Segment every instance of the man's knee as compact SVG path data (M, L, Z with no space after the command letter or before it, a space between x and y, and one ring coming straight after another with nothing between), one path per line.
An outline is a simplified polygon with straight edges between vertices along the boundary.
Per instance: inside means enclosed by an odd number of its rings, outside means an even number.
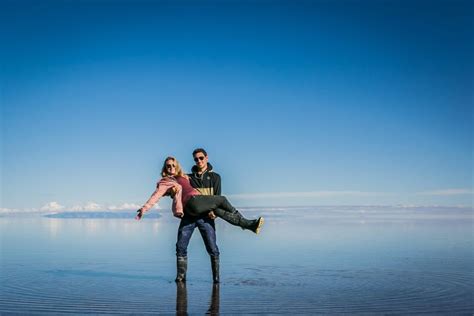
M216 237L214 233L211 233L207 235L205 239L206 249L210 256L211 255L219 255L219 251L216 240Z
M196 223L199 229L201 235L205 244L206 249L209 254L212 255L218 255L219 251L216 242L216 236L215 231L214 220L212 220L208 218L200 218Z
M192 235L195 227L194 225L188 225L186 226L180 227L178 231L178 236L176 244L176 252L177 256L187 256L187 248Z
M180 234L176 243L176 255L179 256L187 256L187 249L189 241L189 237L185 234Z
M217 244L214 243L212 246L207 249L207 251L210 256L217 257L220 255L219 248L218 250Z
M176 244L176 256L181 257L186 257L187 255L187 247L181 247L180 245Z
M215 238L207 238L204 240L205 244L206 250L210 256L219 256L220 253Z

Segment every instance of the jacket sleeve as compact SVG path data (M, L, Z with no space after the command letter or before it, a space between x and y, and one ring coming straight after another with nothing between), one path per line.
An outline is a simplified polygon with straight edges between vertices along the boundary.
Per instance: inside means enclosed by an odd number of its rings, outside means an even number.
M169 189L175 186L179 186L179 184L173 182L162 178L157 184L156 190L155 190L146 203L142 206L142 211L146 212L150 209L158 202L160 198L166 194Z
M174 194L172 205L172 209L173 215L178 216L182 215L183 213L182 194L182 189L181 185L177 184L177 185L179 188L175 195Z
M222 195L221 192L221 178L219 174L215 173L214 172L215 178L215 182L214 180L213 187L214 195Z

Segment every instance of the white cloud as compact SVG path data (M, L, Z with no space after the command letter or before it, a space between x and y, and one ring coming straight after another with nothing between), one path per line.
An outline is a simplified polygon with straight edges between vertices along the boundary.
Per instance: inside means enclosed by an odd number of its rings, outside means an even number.
M33 213L41 211L39 210L41 209L33 208L25 208L21 209L13 208L0 208L0 214L5 213L3 214L14 213Z
M0 208L0 213L9 213L18 211L19 210L7 208Z
M400 193L366 191L344 190L335 191L327 190L320 191L292 192L277 192L255 193L233 194L226 195L232 199L249 200L248 204L258 203L259 198L263 200L268 199L312 198L316 204L319 198L322 203L325 198L338 198L345 197L349 198L366 197L384 197L391 196L393 197L404 196ZM139 209L142 205L137 203L129 202L118 204L101 204L94 202L89 202L72 206L65 206L56 201L52 201L39 208L25 208L21 209L15 208L0 208L0 214L17 213L45 213L71 211L80 212L89 211L93 212L108 211L112 212L117 211L129 211ZM446 189L429 191L414 192L410 195L427 196L436 196L445 197L461 195L470 195L474 194L473 189L459 188ZM391 207L402 207L408 208L420 206L415 204L411 205L407 203L404 205L398 204ZM152 209L159 210L163 209L157 204ZM390 204L384 204L386 208ZM165 208L170 207L165 204Z
M85 204L80 204L72 206L62 206L59 202L53 201L46 204L40 208L25 208L21 209L9 208L4 208L0 207L0 214L21 213L44 213L71 212L89 212L112 211L126 211L137 210L143 205L134 203L124 203L117 205L104 205L94 202L88 202ZM152 209L156 210L160 210L161 208L157 203Z
M448 189L438 190L428 191L418 192L417 195L421 195L438 196L443 196L462 195L469 195L473 194L473 190L471 189L464 189L460 188L462 189Z
M278 198L323 198L327 197L356 196L365 197L370 196L374 196L389 195L389 193L379 192L350 191L311 191L307 192L286 192L264 193L236 194L228 195L231 198L249 199Z
M70 208L69 209L69 210L74 211L99 211L104 209L100 204L93 202L89 202L84 205L77 205Z
M93 211L91 212L98 211L124 211L137 210L143 205L141 205L134 203L123 203L119 205L103 205L93 202L88 202L87 204L83 205L78 205L71 207L73 208L68 208L68 210L75 211ZM152 209L160 209L159 205L155 205Z
M39 211L46 212L56 212L64 210L64 206L60 205L58 202L54 201L48 203L39 209L41 210Z
M103 205L93 202L88 202L87 204L83 205L78 205L66 209L69 210L78 212L85 211L90 211L94 212L101 211L124 211L137 210L143 205L141 205L134 203L123 203L119 205ZM159 205L155 205L152 209L160 209Z
M113 205L108 206L107 209L111 211L122 211L137 210L142 206L134 203L124 203L122 204L117 206ZM155 208L157 208L156 206Z

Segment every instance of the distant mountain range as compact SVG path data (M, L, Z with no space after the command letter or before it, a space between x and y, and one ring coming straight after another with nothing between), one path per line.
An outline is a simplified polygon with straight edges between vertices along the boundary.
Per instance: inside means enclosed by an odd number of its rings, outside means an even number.
M109 218L124 219L133 219L137 213L134 211L121 211L119 212L64 212L60 213L48 214L44 215L44 217L53 218L104 218L111 219ZM146 214L146 218L160 218L162 215L156 212L150 212Z

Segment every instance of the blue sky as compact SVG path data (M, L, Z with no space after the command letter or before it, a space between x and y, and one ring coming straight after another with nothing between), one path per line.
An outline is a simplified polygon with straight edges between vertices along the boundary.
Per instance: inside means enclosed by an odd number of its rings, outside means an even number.
M366 204L472 205L473 45L473 5L471 1L209 1L168 2L163 1L1 1L1 137L2 209L75 208L131 208L144 202L152 192L164 157L174 154L188 170L193 164L191 153L195 147L208 149L211 162L223 178L223 191L237 205L254 206Z

